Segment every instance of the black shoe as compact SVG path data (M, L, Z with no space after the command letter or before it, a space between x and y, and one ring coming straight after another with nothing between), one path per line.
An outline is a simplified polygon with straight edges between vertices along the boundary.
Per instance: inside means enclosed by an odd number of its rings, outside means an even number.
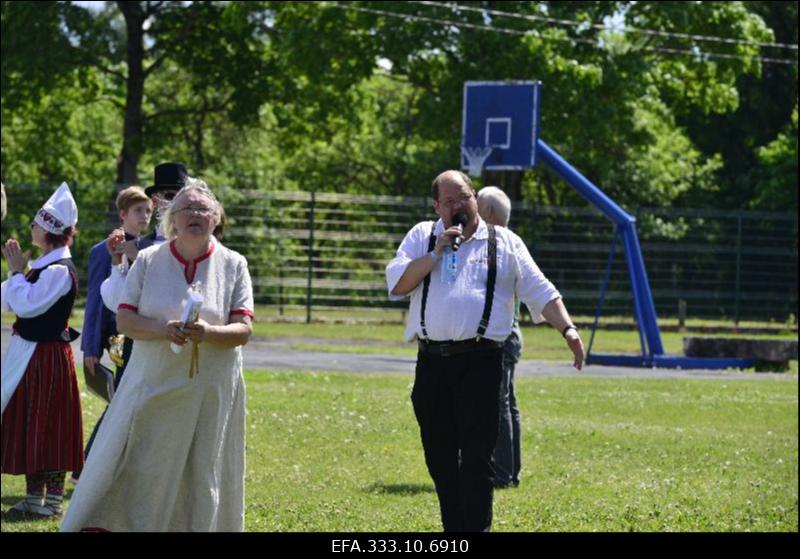
M43 520L58 519L62 517L63 512L60 508L56 510L50 507L44 506L23 506L22 508L16 506L7 510L3 515L4 520L15 521Z
M512 487L514 482L510 481L503 482L499 481L494 481L492 486L496 489L507 489Z

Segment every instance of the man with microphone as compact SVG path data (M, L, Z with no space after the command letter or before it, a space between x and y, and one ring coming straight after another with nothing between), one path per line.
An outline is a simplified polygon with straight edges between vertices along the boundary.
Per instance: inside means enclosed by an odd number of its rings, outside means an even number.
M504 227L489 225L479 217L475 191L469 178L459 171L444 171L432 183L433 207L440 220L420 222L406 234L394 258L385 268L390 299L411 298L405 335L407 342L417 339L418 353L412 401L419 427L427 466L436 488L444 531L487 531L491 528L494 478L493 451L497 440L499 420L499 396L503 367L503 343L512 331L515 295L527 305L536 322L546 320L563 334L576 366L580 371L584 358L584 346L554 285L541 273L520 237Z

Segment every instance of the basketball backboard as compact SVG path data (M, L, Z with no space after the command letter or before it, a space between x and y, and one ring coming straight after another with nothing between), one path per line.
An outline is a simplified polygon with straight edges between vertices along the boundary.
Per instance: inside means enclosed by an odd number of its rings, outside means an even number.
M464 84L461 167L474 175L479 174L481 170L521 170L536 165L536 144L539 128L539 113L541 81L469 81Z

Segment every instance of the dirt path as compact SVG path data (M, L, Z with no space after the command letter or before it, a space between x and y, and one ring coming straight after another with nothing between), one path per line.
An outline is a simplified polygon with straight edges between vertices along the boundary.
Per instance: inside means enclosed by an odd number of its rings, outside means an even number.
M259 369L283 371L334 371L358 373L381 373L413 375L415 367L415 356L345 353L330 351L299 351L291 347L300 343L331 346L332 350L338 345L350 344L361 345L380 345L380 342L366 342L362 340L332 340L312 338L253 338L244 348L244 365L246 369ZM749 373L699 370L642 369L622 367L588 366L579 374L568 362L522 360L517 367L517 376L584 376L618 378L707 378L730 379L797 380L797 375L773 373ZM11 335L9 326L3 325L0 332L2 350L4 353ZM80 338L72 343L77 363L81 363Z

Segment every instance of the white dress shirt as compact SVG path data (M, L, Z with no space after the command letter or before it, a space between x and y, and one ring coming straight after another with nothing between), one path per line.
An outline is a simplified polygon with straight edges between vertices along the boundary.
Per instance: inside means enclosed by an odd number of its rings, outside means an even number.
M123 254L123 262L117 266L112 264L110 276L104 280L100 287L101 297L105 306L113 312L116 313L120 302L124 293L126 277L129 266L126 258Z
M125 285L127 273L130 266L126 256L124 254L120 265L111 265L111 274L103 282L100 287L101 297L105 306L113 312L117 314L118 306L122 301L125 290ZM162 235L160 225L156 229L156 238L152 246L158 246L167 241Z
M456 253L458 273L455 283L449 286L442 281L442 270L447 252L436 264L431 272L425 317L426 330L430 339L436 341L475 339L484 308L488 275L488 227L480 217L478 228L471 238L463 243ZM485 337L497 341L504 341L511 332L514 315L514 300L516 295L527 305L536 323L544 321L541 312L550 301L561 296L557 289L544 275L533 260L525 244L515 233L504 227L496 226L497 254L497 276L492 309ZM405 297L391 294L410 262L427 254L432 221L420 222L410 230L402 242L395 257L385 268L390 300L400 300ZM423 287L421 283L406 296L411 298L405 336L407 341L423 337L420 322L420 312ZM441 219L436 222L434 233L438 238L445 228Z

